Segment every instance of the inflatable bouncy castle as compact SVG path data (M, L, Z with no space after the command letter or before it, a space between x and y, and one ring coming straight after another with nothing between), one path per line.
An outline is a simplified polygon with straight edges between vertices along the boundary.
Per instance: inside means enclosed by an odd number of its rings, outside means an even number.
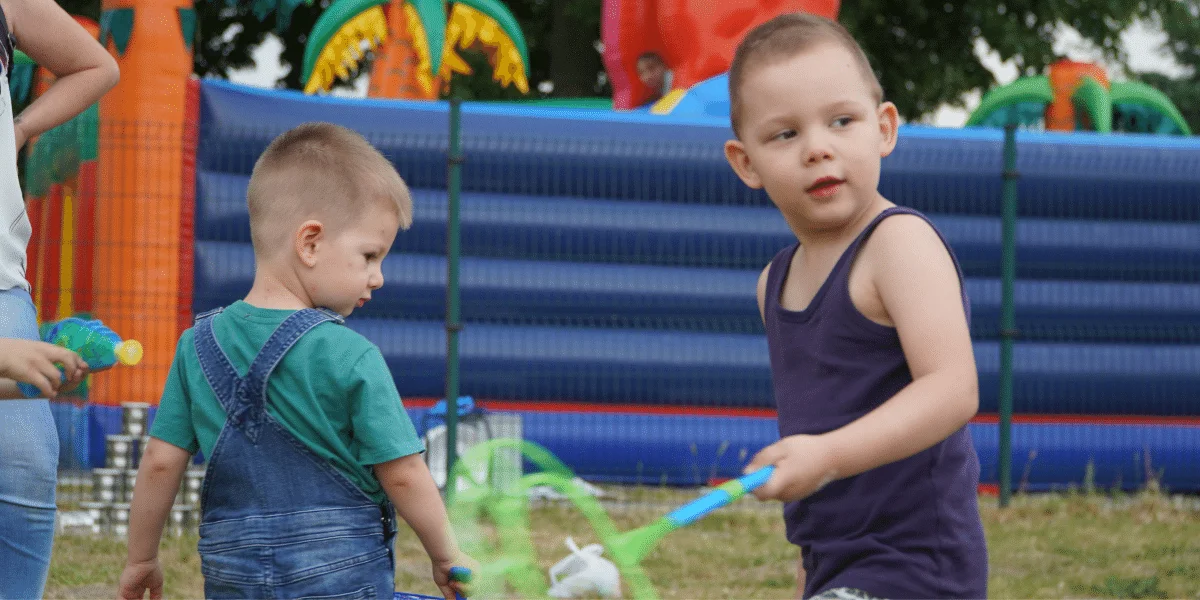
M523 436L546 447L587 480L697 486L738 474L752 453L777 438L767 350L754 297L755 282L765 263L795 239L767 198L741 184L725 162L721 145L732 135L715 91L695 114L570 109L505 103L470 103L462 109L461 389L486 410L521 416ZM414 220L382 265L387 284L346 323L378 346L416 423L445 389L448 105L440 101L342 98L189 79L188 14L180 2L147 1L135 10L108 5L100 36L122 61L122 84L99 105L94 208L88 224L73 207L75 257L90 243L90 270L91 314L147 348L142 366L97 377L90 416L106 434L120 431L103 404L157 400L179 333L198 312L229 303L248 292L255 271L244 195L254 161L273 137L305 121L333 121L361 132L389 158L414 191ZM1188 137L1048 132L1019 132L1020 214L1017 226L1016 341L1014 345L1014 472L1027 490L1084 484L1135 488L1152 479L1173 490L1200 490L1200 202L1200 142ZM905 126L896 151L883 162L880 189L889 199L928 213L960 258L972 307L972 332L980 382L981 414L970 424L986 483L996 483L1003 134L987 128L943 129ZM60 223L39 228L48 237L62 231L66 203L38 207ZM68 290L39 274L42 298ZM44 256L42 272L66 261ZM90 151L76 134L81 165Z
M375 54L370 77L369 96L382 98L435 99L453 73L471 74L471 69L458 52L479 49L488 56L496 81L505 86L511 85L523 92L530 91L527 76L529 61L524 37L515 19L505 6L496 0L461 0L448 4L443 0L338 0L321 15L307 41L302 79L307 93L327 92L337 80L349 78L369 51Z
M1139 82L1110 82L1105 70L1099 65L1063 59L1050 65L1048 75L1020 78L1009 84L989 91L983 98L980 105L968 118L967 126L1003 127L1009 121L1028 127L1041 127L1049 131L1093 131L1106 134L1115 131L1169 135L1191 135L1191 129L1176 106L1162 92Z

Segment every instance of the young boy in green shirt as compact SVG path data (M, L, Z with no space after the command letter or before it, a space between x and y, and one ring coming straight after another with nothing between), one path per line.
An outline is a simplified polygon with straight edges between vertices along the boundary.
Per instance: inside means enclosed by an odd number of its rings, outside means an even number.
M433 579L448 600L460 588L448 576L459 557L440 495L420 454L424 450L378 348L342 323L383 284L381 265L399 229L411 226L413 208L407 188L391 164L358 133L327 123L307 123L276 137L257 161L249 184L248 203L257 274L246 299L197 317L195 327L182 333L138 475L130 513L128 559L119 587L123 599L161 594L163 575L156 555L163 528L191 456L199 450L209 459L202 498L199 548L207 597L391 597L394 591L393 514L398 513L416 532L433 564Z

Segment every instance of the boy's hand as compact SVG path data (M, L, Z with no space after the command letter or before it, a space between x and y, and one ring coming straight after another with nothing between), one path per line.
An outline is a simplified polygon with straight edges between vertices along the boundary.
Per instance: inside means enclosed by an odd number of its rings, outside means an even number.
M9 338L0 338L0 376L35 386L48 398L54 398L60 389L74 389L86 374L87 364L79 355L72 350L44 342ZM63 372L59 371L56 363L63 365Z
M761 500L795 501L806 498L838 477L827 445L820 436L804 435L792 435L784 438L760 451L745 469L746 474L772 464L777 468L768 481L752 493Z
M162 592L164 577L161 567L157 559L152 561L139 563L127 563L120 579L118 594L118 600L141 600L148 589L151 600L158 600L163 597Z
M475 571L478 565L475 561L460 553L459 558L452 561L434 561L433 566L433 579L446 600L455 600L459 597L468 597L468 583L451 579L450 570L455 567L463 567Z

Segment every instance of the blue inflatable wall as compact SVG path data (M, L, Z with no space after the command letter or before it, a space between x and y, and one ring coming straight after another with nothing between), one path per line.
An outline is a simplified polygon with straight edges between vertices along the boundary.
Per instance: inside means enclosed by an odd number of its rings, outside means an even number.
M464 108L463 285L462 392L479 398L673 406L679 416L526 414L526 436L550 446L585 476L621 481L691 481L683 444L703 448L734 440L744 448L760 447L776 437L770 423L689 415L689 407L774 407L766 354L753 287L761 267L794 238L768 200L736 179L721 155L729 127L716 119L487 106ZM1130 465L1130 447L1171 465L1165 472L1175 487L1200 489L1200 449L1200 405L1200 143L1190 140L1128 136L1021 134L1020 178L1015 403L1020 413L1181 417L1179 425L1038 425L1019 430L1015 454L1037 451L1036 485L1078 483L1089 461L1103 480L1140 481ZM254 160L276 134L311 119L340 123L362 132L392 160L414 191L415 221L385 262L386 286L348 322L382 349L404 396L440 397L443 387L447 113L445 104L318 98L207 81L202 85L200 142L197 159L195 312L232 302L248 290L254 273L244 195ZM1001 160L1001 133L904 127L895 153L884 161L881 191L892 200L928 212L961 259L971 300L983 413L997 408ZM995 479L995 425L972 425L987 478ZM719 476L734 474L740 458L731 454L714 462Z

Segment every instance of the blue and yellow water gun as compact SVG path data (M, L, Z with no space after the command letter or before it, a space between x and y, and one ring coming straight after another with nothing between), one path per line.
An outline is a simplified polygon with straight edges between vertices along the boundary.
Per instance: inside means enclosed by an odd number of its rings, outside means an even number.
M99 320L85 320L74 316L56 322L43 324L40 329L42 341L60 346L76 352L87 363L90 372L99 372L119 364L130 366L138 364L143 357L143 346L136 340L124 340ZM35 386L19 382L18 387L23 395L28 398L38 398L43 395ZM64 382L66 376L62 375Z

